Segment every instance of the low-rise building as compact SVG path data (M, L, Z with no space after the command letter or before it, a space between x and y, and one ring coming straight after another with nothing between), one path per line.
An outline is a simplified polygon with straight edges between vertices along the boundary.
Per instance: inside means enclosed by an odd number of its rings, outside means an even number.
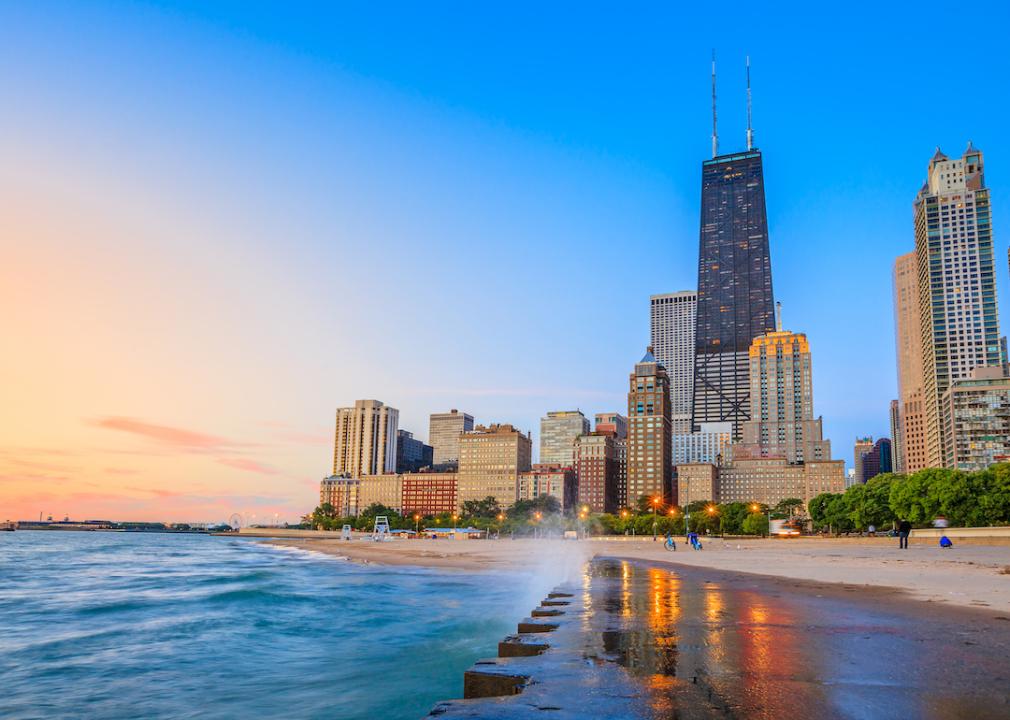
M402 475L402 512L404 516L416 514L428 516L455 512L459 506L458 499L458 473L432 473L407 473Z
M383 474L361 476L358 491L358 507L360 512L375 504L380 504L397 512L402 510L402 476L397 474Z
M344 517L357 516L359 509L359 489L360 483L359 479L333 475L323 479L320 484L320 505L330 504L338 517Z
M676 469L678 477L678 504L684 507L694 502L705 501L720 503L719 480L719 469L714 463L708 462L694 463L678 464Z
M518 487L518 500L531 500L544 495L549 495L557 499L564 510L573 506L576 500L576 476L573 468L554 464L533 464L530 470L519 474Z
M709 464L690 464L677 466L678 482L682 488L687 483L687 489L681 491L679 503L685 505L698 500L711 500L722 503L741 502L757 502L773 506L785 499L797 498L806 503L821 493L843 493L846 486L844 461L817 461L790 464L783 458L745 458L720 466Z

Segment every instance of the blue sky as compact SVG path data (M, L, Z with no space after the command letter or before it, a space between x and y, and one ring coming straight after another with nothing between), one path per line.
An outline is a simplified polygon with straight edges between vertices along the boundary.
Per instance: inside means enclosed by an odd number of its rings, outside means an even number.
M894 257L913 247L911 205L935 146L960 154L970 138L984 152L995 217L997 281L1005 319L1010 166L1005 3L769 7L756 3L706 7L509 4L497 8L472 4L56 3L0 5L1 189L9 221L0 242L10 259L3 279L23 289L5 298L27 308L13 338L25 351L5 360L33 410L8 421L22 444L117 449L73 429L96 417L123 417L232 437L254 437L266 425L288 427L321 440L282 457L259 456L278 470L260 491L310 503L312 485L327 469L333 408L368 396L401 409L401 426L426 437L428 413L452 407L535 431L546 410L579 407L587 413L626 408L626 376L648 342L648 295L696 285L700 164L710 149L709 52L718 50L721 149L745 145L744 56L751 55L756 143L764 152L774 285L787 328L808 333L814 354L815 403L837 454L850 462L853 437L888 432L888 402L896 393L890 272ZM44 389L60 401L31 403ZM73 337L76 358L57 351Z

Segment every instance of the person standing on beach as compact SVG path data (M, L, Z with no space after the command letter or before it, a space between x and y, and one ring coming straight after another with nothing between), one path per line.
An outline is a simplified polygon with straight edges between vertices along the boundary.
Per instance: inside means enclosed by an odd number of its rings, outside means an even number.
M898 529L899 541L899 549L908 549L908 540L911 529L911 523L907 520L902 520L900 521Z

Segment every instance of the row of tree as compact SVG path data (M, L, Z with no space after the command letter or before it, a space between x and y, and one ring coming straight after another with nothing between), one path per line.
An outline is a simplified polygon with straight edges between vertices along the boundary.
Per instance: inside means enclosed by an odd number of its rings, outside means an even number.
M942 516L953 526L986 526L1010 524L1010 463L1000 463L982 471L968 472L958 470L933 468L906 475L888 473L876 476L866 483L853 486L841 494L822 493L809 502L810 518L816 530L829 529L834 532L867 529L871 524L879 529L891 527L896 522L907 520L914 525L925 526Z

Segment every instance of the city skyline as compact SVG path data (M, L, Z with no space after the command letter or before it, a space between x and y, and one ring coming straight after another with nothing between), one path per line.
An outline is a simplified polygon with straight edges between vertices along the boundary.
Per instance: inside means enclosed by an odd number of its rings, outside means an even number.
M984 154L992 201L997 293L1006 314L1010 143L999 126L1007 106L998 89L1010 66L997 41L998 20L980 28L978 74L983 91L969 113L924 114L915 108L919 59L910 44L937 23L957 21L953 9L928 18L900 17L907 39L889 46L886 19L870 28L847 16L819 37L776 47L805 17L792 19L776 32L755 10L743 13L740 31L670 43L669 29L623 19L607 33L629 32L640 50L610 55L586 40L613 20L589 14L560 42L561 16L546 16L535 30L506 17L490 48L463 36L488 18L460 17L446 31L422 24L438 41L412 35L416 20L406 8L389 24L386 60L351 36L381 21L365 11L282 19L266 10L204 9L185 3L124 8L8 7L0 12L0 91L20 102L0 120L0 148L10 160L1 173L4 306L16 308L0 366L11 396L0 424L0 519L58 516L220 521L235 511L294 520L318 498L318 482L332 463L333 410L371 397L401 411L399 426L427 442L428 414L460 407L481 423L501 422L535 434L544 412L579 406L587 414L626 410L626 374L649 341L649 296L697 288L698 174L709 153L708 63L711 44L718 44L721 152L744 149L743 56L752 56L756 145L763 150L774 288L790 326L807 334L816 350L817 412L840 457L858 435L889 436L888 402L897 396L890 275L895 258L914 249L912 202L936 146L959 158L970 139ZM862 84L870 67L887 68L890 82ZM607 298L570 302L598 287L610 288ZM959 77L953 68L939 67L935 83ZM852 44L874 50L873 60L856 57ZM882 342L864 341L871 322ZM994 21L1009 12L993 4Z

